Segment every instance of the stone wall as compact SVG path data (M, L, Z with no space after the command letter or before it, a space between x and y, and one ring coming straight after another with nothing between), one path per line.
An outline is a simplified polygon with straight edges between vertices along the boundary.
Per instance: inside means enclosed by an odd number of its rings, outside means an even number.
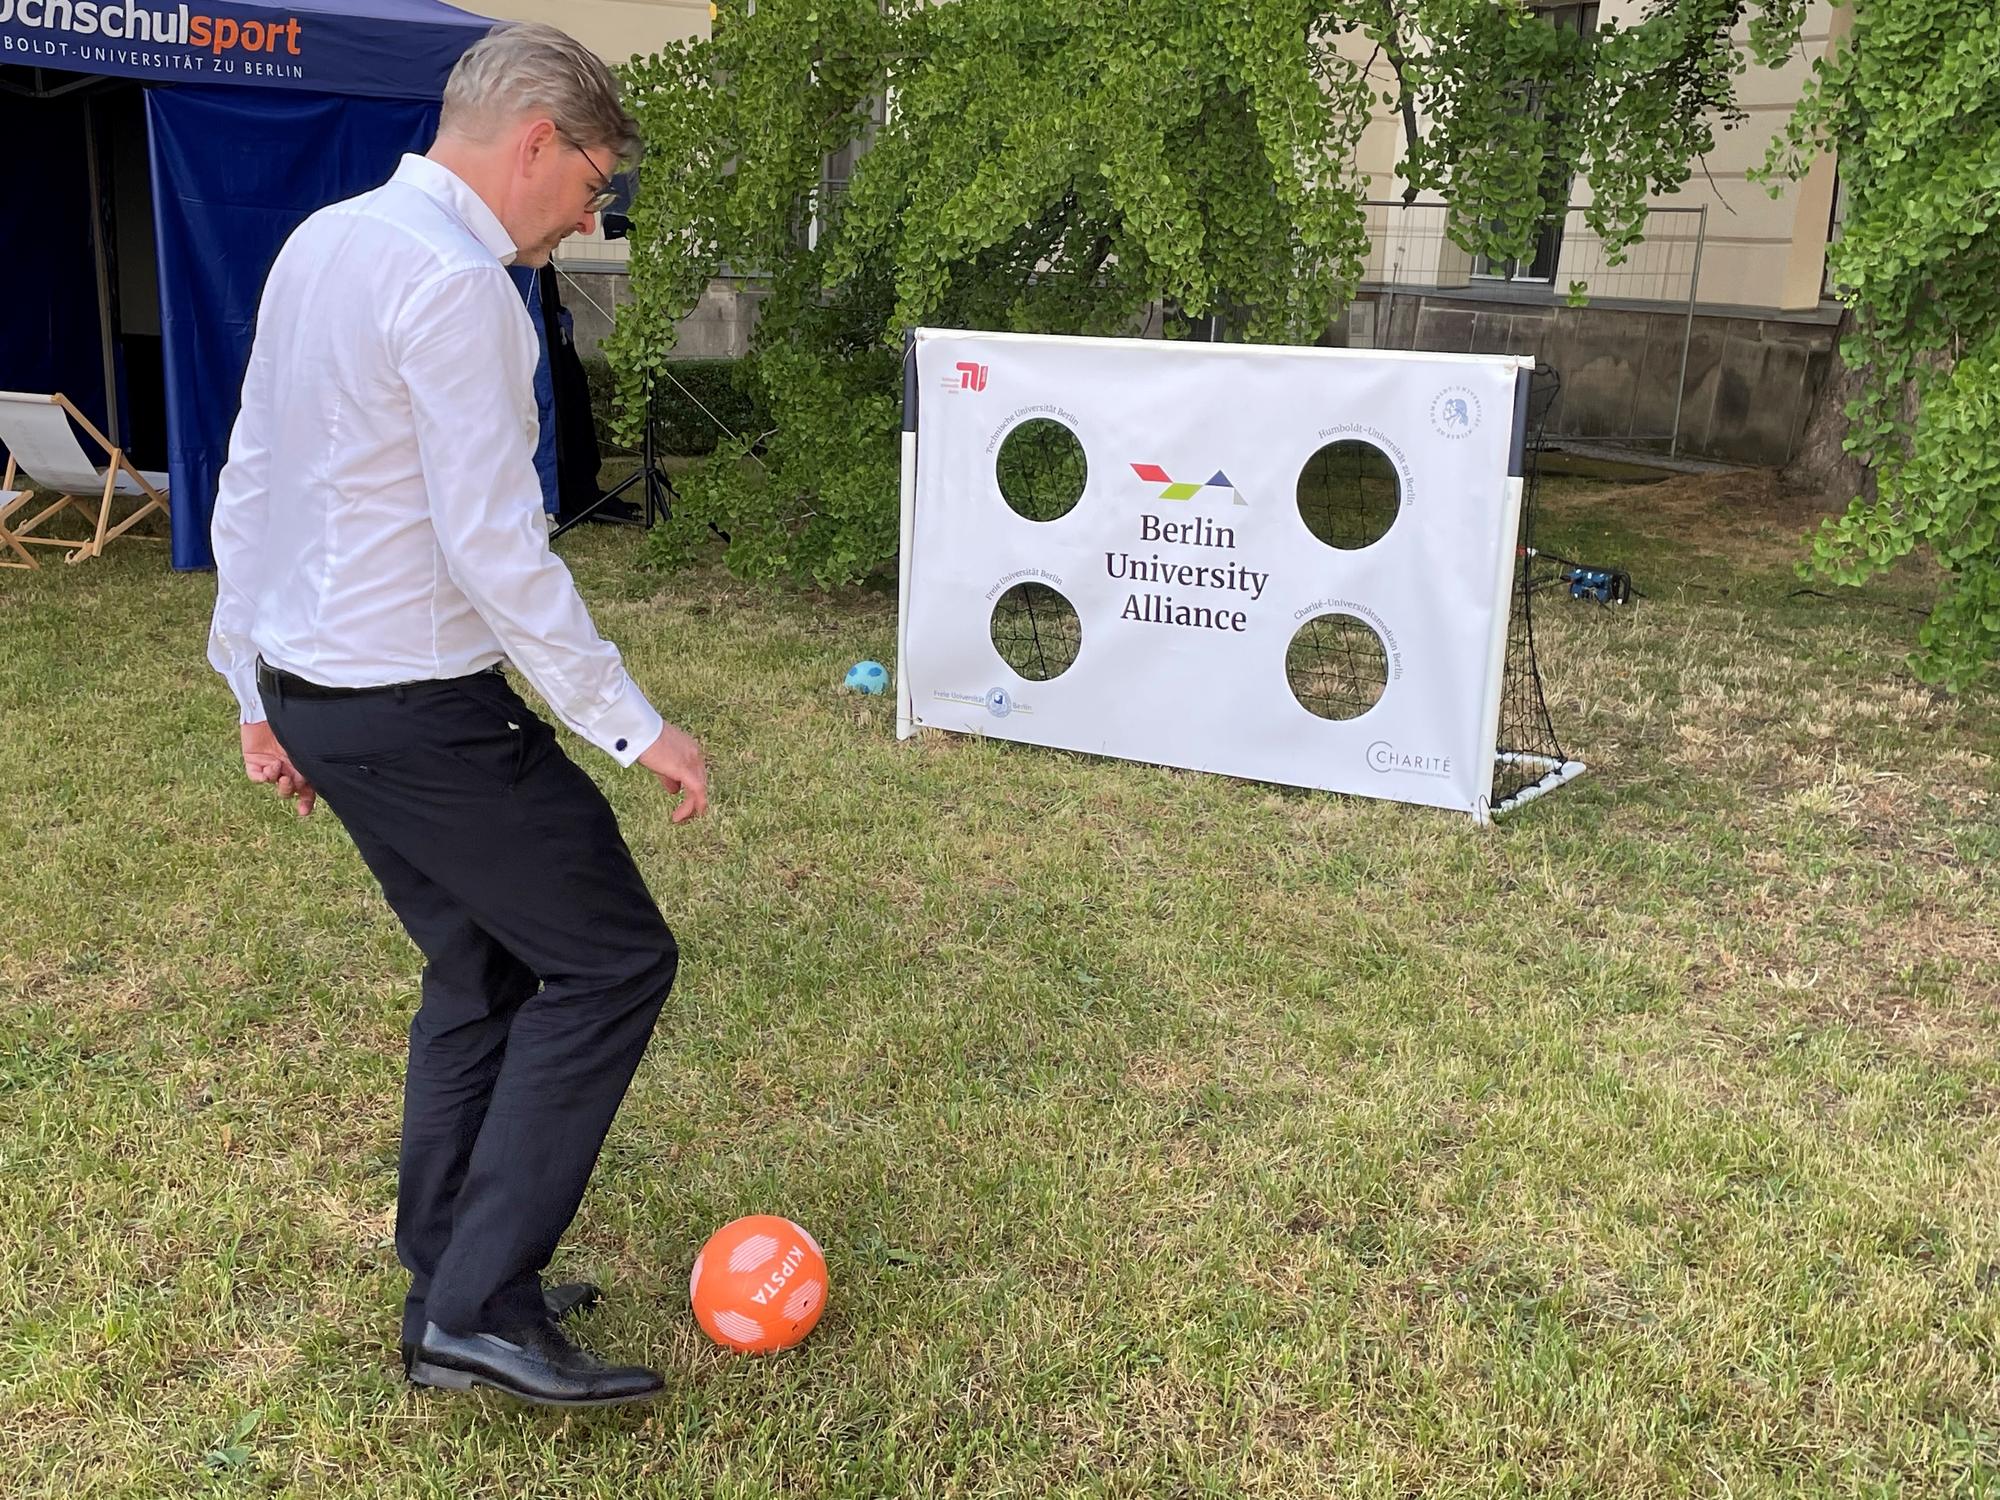
M670 357L681 359L735 358L746 354L759 294L732 279L719 279L708 286L696 310L678 324L678 337ZM578 352L586 357L597 354L611 330L611 320L618 308L630 302L629 279L622 266L612 269L563 264L562 303L572 314Z
M1785 315L1697 309L1687 341L1685 385L1681 386L1686 312L1601 304L1582 307L1430 292L1366 291L1328 329L1321 342L1329 346L1531 355L1559 371L1563 388L1549 415L1549 435L1660 446L1674 430L1676 389L1681 388L1678 452L1751 465L1782 465L1796 456L1813 400L1835 358L1835 330L1829 314Z
M1319 341L1326 346L1530 355L1558 370L1563 388L1549 414L1548 435L1664 449L1675 422L1675 390L1681 386L1685 312L1598 302L1578 309L1555 301L1511 300L1503 293L1365 290ZM1684 395L1680 404L1678 453L1744 464L1782 466L1796 456L1813 401L1836 356L1833 314L1788 315L1697 308L1687 346ZM746 352L760 294L741 279L719 279L708 288L696 310L680 324L674 358L739 357ZM611 327L606 315L630 299L624 272L567 267L563 296L575 319L579 349L594 354Z

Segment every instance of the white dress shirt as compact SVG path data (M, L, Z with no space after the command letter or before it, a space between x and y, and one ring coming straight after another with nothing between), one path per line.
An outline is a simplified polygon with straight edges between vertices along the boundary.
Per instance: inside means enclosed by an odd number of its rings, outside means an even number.
M539 346L520 293L505 268L517 251L497 218L464 181L438 163L410 154L383 187L315 213L287 240L269 276L211 527L219 584L208 657L235 691L245 723L264 720L255 659L324 686L363 686L466 675L508 659L566 724L626 766L653 744L663 721L595 628L566 567L552 552L534 457L539 428L533 381Z

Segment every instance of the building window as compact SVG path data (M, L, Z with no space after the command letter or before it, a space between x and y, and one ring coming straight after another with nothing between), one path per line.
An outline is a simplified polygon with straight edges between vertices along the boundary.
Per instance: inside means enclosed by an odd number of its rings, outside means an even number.
M1473 276L1486 279L1552 284L1557 271L1571 185L1568 173L1551 160L1541 183L1541 197L1546 216L1537 237L1532 256L1526 259L1479 255L1474 259ZM1598 3L1565 3L1538 7L1540 19L1557 29L1581 36L1594 34L1600 9ZM1523 109L1532 114L1539 114L1545 106L1539 90L1530 87L1522 91Z

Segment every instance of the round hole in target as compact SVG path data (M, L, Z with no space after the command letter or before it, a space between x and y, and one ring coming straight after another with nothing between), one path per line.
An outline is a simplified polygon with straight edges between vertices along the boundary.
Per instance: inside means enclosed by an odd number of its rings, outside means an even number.
M1081 647L1081 628L1075 609L1063 594L1043 583L1025 582L1007 589L995 604L990 623L990 635L996 651L1017 675L1029 681L1046 681L1058 677L1075 662Z
M1345 439L1323 446L1308 459L1298 480L1297 501L1301 518L1313 536L1326 545L1345 550L1359 550L1377 542L1392 528L1401 508L1401 488L1396 466L1382 449L1362 440Z
M1289 684L1300 705L1320 718L1337 721L1358 718L1378 703L1388 683L1388 657L1381 638L1372 627L1354 615L1336 612L1310 618L1295 634L1287 650L1286 669Z
M1084 449L1075 432L1061 422L1047 418L1034 418L1015 427L1001 444L996 461L996 477L1002 497L1016 513L1034 522L1056 521L1073 509L1084 492L1088 471Z

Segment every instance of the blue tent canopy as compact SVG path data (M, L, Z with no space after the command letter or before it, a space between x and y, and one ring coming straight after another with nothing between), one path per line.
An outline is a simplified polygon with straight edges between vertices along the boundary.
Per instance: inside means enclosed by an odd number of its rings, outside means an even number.
M458 55L495 23L436 0L311 0L303 6L241 4L226 0L0 0L0 62L64 71L119 76L159 83L240 85L359 97L436 100Z
M158 282L175 568L210 566L209 520L238 402L264 280L287 235L313 211L386 181L404 152L425 150L434 135L442 87L459 56L497 23L434 0L312 0L302 8L192 0L0 0L0 64L143 81ZM89 266L35 214L0 217L0 261L21 266L49 295L50 314L0 331L0 387L75 388L89 362L75 334L91 320ZM70 202L80 178L50 153L19 152L0 178L20 177L14 202ZM8 125L29 128L25 111L46 106L1 100ZM103 397L114 412L127 395L121 387Z

